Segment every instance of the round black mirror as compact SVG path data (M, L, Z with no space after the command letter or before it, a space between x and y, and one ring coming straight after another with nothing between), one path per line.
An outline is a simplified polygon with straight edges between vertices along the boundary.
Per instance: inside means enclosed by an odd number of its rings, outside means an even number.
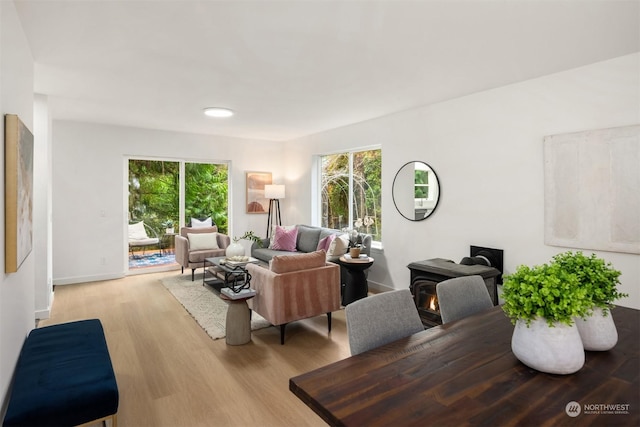
M405 218L412 221L420 221L425 219L431 215L435 210L438 204L440 192L439 180L434 170L427 163L419 161L411 161L402 166L397 173L394 179L392 189L392 195L395 206L399 213Z

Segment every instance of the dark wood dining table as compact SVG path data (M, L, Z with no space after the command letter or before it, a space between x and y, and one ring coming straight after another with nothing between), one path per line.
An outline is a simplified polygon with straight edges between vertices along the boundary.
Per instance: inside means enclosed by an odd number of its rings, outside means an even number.
M511 352L511 338L514 327L499 306L482 313L424 331L290 379L290 390L331 426L476 426L640 426L640 310L616 306L612 312L619 336L616 346L607 352L586 352L585 364L578 372L568 375L553 375L540 372L523 365Z

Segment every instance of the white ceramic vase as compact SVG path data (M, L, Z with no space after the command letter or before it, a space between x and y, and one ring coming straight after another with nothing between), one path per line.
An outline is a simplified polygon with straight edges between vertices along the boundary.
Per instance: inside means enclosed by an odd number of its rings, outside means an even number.
M613 319L611 310L605 315L600 307L594 307L592 315L584 319L580 318L575 319L576 325L579 331L583 344L585 350L596 351L604 351L609 350L615 346L618 340L618 333Z
M244 256L245 254L245 250L243 246L239 243L233 242L226 248L225 254L227 257L238 256Z
M575 324L570 326L563 323L556 323L554 327L549 326L545 318L535 318L528 327L524 320L518 320L513 333L511 345L514 355L524 364L539 371L554 374L571 374L581 369L585 361L585 354L579 332Z

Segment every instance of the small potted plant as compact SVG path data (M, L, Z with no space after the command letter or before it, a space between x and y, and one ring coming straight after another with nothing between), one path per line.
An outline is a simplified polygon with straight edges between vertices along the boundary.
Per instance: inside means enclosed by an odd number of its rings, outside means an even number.
M174 226L173 221L169 219L164 222L163 225L165 228L165 233L168 234L173 234L174 232Z
M238 242L238 241L243 239L250 240L256 243L258 247L262 247L262 240L263 239L258 236L252 231L246 231L243 236L233 238L234 242Z
M515 356L526 365L543 372L558 374L568 374L578 371L584 364L585 356L579 332L573 318L585 316L591 304L586 288L581 287L577 276L562 269L560 265L552 263L533 267L519 266L514 273L505 276L503 286L504 311L515 325L512 341L512 350Z
M262 239L258 236L252 231L247 231L240 237L233 237L233 243L228 246L225 253L226 257L235 256L240 256L244 255L245 251L244 247L238 241L244 239L255 242L258 247L262 247Z
M362 247L362 238L357 230L344 228L342 231L348 234L349 240L348 248L349 254L351 258L359 258Z
M613 268L612 264L607 262L593 254L587 256L580 252L568 252L555 255L552 262L563 270L576 276L580 287L585 289L591 302L586 313L575 321L581 336L584 348L588 350L602 351L611 349L617 343L618 335L610 310L614 307L613 302L618 299L629 296L628 294L620 293L617 289L621 272Z

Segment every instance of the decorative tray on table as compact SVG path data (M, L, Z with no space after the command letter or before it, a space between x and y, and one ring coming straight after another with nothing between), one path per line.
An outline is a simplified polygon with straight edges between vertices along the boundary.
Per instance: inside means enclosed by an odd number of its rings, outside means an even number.
M256 295L256 291L248 288L242 289L236 292L229 288L226 287L221 289L221 293L228 298L233 300L240 299L244 299L252 297Z
M344 255L343 255L345 259L349 262L368 262L369 260L369 256L365 254L361 254L358 258L351 257L351 255L347 253Z
M233 267L236 266L243 266L249 263L257 263L258 259L252 257L244 256L233 256L224 259L220 261L220 264L225 264Z

